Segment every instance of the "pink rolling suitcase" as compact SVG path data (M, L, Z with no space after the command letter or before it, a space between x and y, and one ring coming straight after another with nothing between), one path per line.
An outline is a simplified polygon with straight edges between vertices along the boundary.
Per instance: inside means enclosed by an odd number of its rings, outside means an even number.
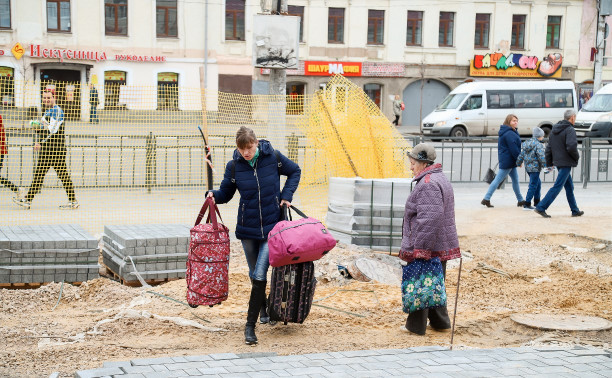
M187 301L190 306L207 305L212 306L226 300L228 296L228 274L230 251L229 230L225 225L217 221L217 213L221 219L218 208L211 198L207 198L190 233L190 243L186 265ZM203 217L208 209L207 223L199 224Z

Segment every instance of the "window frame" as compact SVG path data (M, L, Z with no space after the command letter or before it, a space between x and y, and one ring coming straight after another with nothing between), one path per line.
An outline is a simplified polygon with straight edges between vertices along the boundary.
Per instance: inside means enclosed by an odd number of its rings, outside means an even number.
M520 50L525 50L526 25L527 15L523 14L513 14L512 17L511 41L511 49ZM515 30L515 27L520 28L522 27L522 38L520 42L520 45L516 43L512 45L512 39L515 38L515 41L518 41L520 34L520 30ZM515 21L515 17L519 17L522 16L523 18L522 22Z
M155 19L156 32L156 38L178 38L178 0L174 0L176 5L174 7L170 6L163 5L163 6L158 5L157 0L156 1L156 10L155 14L156 20ZM160 34L157 30L158 25L157 24L157 14L160 9L166 10L165 11L164 23L165 27L165 34ZM176 14L176 35L169 35L169 14L171 9L174 9Z
M300 17L299 38L299 42L302 43L304 42L303 35L304 16L305 6L288 5L288 15L291 16L296 16ZM292 12L292 7L294 11L297 8L301 8L301 13L297 12L299 13Z
M125 4L121 4L109 3L105 0L104 7L105 29L105 35L120 36L128 36L128 23L129 19L128 14L128 0L125 0ZM107 7L114 9L114 24L115 22L114 32L107 31L106 15L106 11ZM126 20L125 33L118 32L119 26L119 7L125 7L126 17L125 15Z
M367 37L367 45L384 45L384 28L385 12L384 10L368 9ZM372 40L370 40L370 23L373 22L373 31ZM380 41L378 41L378 30L380 26Z
M490 27L491 13L476 13L475 22L475 30L474 49L488 49L489 47L490 31ZM477 45L476 38L476 31L480 30L480 40ZM487 16L488 18L486 21L482 20L478 20L478 15ZM484 33L486 30L486 39L485 41Z
M0 26L0 30L12 30L12 23L11 4L11 0L4 0L8 2L8 10L9 26Z
M364 84L363 85L363 90L373 103L380 109L382 109L383 103L383 84L376 82L368 82ZM374 86L374 85L379 87L377 89L379 92L378 104L376 101L376 97L372 98L372 97L369 92L371 91L375 91L376 90L365 88L368 86Z
M560 49L561 33L562 16L558 15L548 15L547 22L546 49ZM559 19L558 23L551 23L551 17L558 17ZM555 30L557 33L557 42L555 46L554 42L554 34ZM550 37L550 45L549 42L549 35ZM552 26L552 30L550 30L551 28Z
M345 17L345 8L330 7L328 10L328 43L340 44L344 44L344 39ZM333 19L334 39L330 39L329 30L329 26ZM338 20L341 20L341 38L339 39L337 38L339 29L338 26L339 23ZM332 10L337 11L341 11L341 15L332 15Z
M227 41L246 41L246 1L240 1L240 5L243 5L241 10L232 9L228 9L228 5L230 1L229 0L225 2L225 34L224 39ZM239 14L242 14L242 18L244 35L241 37L237 35ZM232 36L228 36L227 31L228 17L228 13L232 13ZM233 0L231 1L237 1Z
M439 19L439 30L438 47L454 47L454 26L455 12L440 12ZM445 42L441 43L440 38L440 32L444 25L444 33L442 34L444 37L444 41ZM442 15L450 15L453 17L449 19L444 19ZM450 30L450 34L451 40L449 44L447 39L449 29Z
M45 4L46 12L47 32L56 33L71 33L71 18L72 14L71 9L71 0L46 0ZM57 7L57 23L58 29L51 29L49 26L49 3L55 3ZM68 30L62 30L61 15L61 3L68 3L69 17L69 23Z
M423 21L423 17L424 11L415 11L407 10L407 18L406 41L406 46L422 46L422 39ZM413 29L412 39L412 43L409 43L408 38L408 32L411 22ZM420 18L410 18L410 13L418 13ZM419 42L415 41L417 32L416 34L417 29L419 33Z

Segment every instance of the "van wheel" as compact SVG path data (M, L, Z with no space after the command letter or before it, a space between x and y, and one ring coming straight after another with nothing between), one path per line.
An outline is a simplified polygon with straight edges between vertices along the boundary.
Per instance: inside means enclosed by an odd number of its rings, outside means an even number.
M461 126L457 126L452 129L450 134L451 138L464 138L468 136L467 132L465 128ZM458 139L451 139L455 142L459 142L462 140Z
M551 127L549 126L544 126L540 128L544 131L544 134L545 138L548 138L550 134L551 130Z

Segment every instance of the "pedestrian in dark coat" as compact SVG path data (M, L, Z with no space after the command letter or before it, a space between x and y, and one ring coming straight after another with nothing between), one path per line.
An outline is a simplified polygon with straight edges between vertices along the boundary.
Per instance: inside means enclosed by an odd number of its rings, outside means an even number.
M241 240L249 268L249 274L252 284L245 329L245 344L257 344L257 338L254 330L258 315L262 324L270 321L265 309L266 297L267 273L269 266L268 234L280 219L282 204L290 207L293 196L299 185L301 170L298 165L273 148L269 141L257 139L252 129L242 126L238 131L236 137L237 148L233 154L233 159L227 163L223 179L219 189L207 192L207 196L213 198L217 204L229 203L238 189L240 197L236 229L236 237ZM280 175L286 175L287 179L282 190L280 188Z
M446 268L446 261L461 257L455 221L453 188L443 172L441 164L434 164L436 156L433 146L422 143L413 148L409 155L411 166L416 184L406 203L402 234L402 240L399 257L410 264L403 268L402 293L403 311L409 313L405 326L408 331L421 335L425 334L428 318L432 328L439 330L449 329L451 325L446 306L445 276Z
M491 204L490 200L494 192L507 176L509 175L512 181L512 187L518 202L516 206L523 207L525 202L520 191L519 179L516 162L521 150L521 141L517 131L518 119L514 114L509 114L506 118L498 133L498 155L499 169L493 181L490 185L481 203L488 207L495 207Z
M554 125L549 136L549 141L545 152L547 165L557 167L558 174L554 184L536 207L535 212L546 218L550 218L546 211L559 194L562 188L565 188L566 195L573 217L581 216L585 213L579 209L575 199L573 181L571 175L571 168L577 166L580 157L578 152L576 132L573 126L576 118L576 112L572 109L565 111L563 120Z

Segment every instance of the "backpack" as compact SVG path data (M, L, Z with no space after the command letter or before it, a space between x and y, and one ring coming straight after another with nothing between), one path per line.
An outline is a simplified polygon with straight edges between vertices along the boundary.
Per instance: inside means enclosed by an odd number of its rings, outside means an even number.
M278 150L274 150L274 155L276 156L277 162L279 178L281 174L280 171L280 170L282 166L282 163L280 159L280 153ZM231 173L231 180L235 185L235 167L236 161L234 160L232 160Z

